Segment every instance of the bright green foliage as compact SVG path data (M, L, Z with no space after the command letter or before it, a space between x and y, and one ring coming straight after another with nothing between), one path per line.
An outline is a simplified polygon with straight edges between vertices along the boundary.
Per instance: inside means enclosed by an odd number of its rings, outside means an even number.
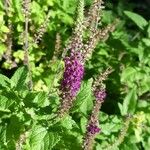
M148 22L141 16L135 13L128 11L124 11L124 12L130 19L134 21L137 26L142 29L144 29L144 26L145 28L148 24Z
M3 1L0 1L0 74L0 150L14 150L18 147L23 150L80 150L82 145L83 137L86 131L86 126L93 107L93 103L94 97L92 93L92 86L93 78L110 65L114 70L106 81L107 97L102 107L99 117L101 133L96 136L94 150L104 150L108 149L121 150L149 150L150 148L150 54L150 24L148 15L139 14L133 10L136 4L129 5L124 1L110 2L106 2L106 10L103 11L102 23L97 26L102 27L112 22L115 18L119 18L119 23L116 27L116 29L105 42L100 42L97 46L90 60L86 64L86 69L85 76L73 107L68 115L61 121L55 118L60 103L60 99L58 93L60 82L64 68L64 64L61 56L64 46L67 42L68 37L72 34L71 30L74 25L74 21L76 17L77 0L32 0L30 7L29 38L29 56L34 86L32 91L28 89L29 76L28 69L23 66L24 53L23 49L24 35L24 17L22 9L22 0L12 0L10 8L10 12L6 15ZM48 13L50 16L46 29L40 43L34 43L34 36L40 27L44 22ZM5 56L8 49L7 37L10 29L12 32L11 62L8 62ZM56 34L58 33L61 37L61 46L55 60L53 56L55 49ZM120 131L126 127L128 127L122 142L119 141ZM78 20L83 20L83 1L81 0L80 12ZM85 14L91 3L91 0L85 0ZM127 125L128 115L132 115L129 125ZM13 26L11 30L8 26L9 20ZM13 68L12 65L15 62L17 66Z

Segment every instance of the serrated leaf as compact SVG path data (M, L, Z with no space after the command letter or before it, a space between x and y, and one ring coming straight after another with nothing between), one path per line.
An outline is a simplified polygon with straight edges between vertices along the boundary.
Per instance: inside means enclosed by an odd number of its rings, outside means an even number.
M20 90L24 88L26 79L27 79L28 72L26 67L20 67L14 74L11 79L11 88L15 88L16 90Z
M124 11L125 15L131 19L139 28L143 30L144 29L147 24L148 26L148 23L145 18L144 18L140 15L132 12L130 11Z
M4 150L1 148L1 145L3 148L3 145L6 141L6 126L0 126L0 138L1 136L0 140L0 149ZM2 143L1 144L1 142L2 142Z
M13 115L10 117L9 124L7 124L7 130L6 128L7 136L7 143L8 149L13 149L11 150L15 149L16 142L19 138L21 133L21 129L22 125L21 126L20 118L15 115Z
M140 96L149 91L150 91L150 83L149 79L147 80L143 80L143 82L141 82L141 84L139 88L139 94L138 92L139 96Z
M67 116L61 121L61 126L69 130L71 130L72 129L74 125L76 125L75 121L71 118L73 117Z
M74 104L73 111L77 111L79 109L82 113L86 114L88 109L90 109L91 106L92 108L92 101L91 97L92 95L92 91L91 91L93 79L89 79L88 81L84 81L81 86L81 89L78 94L76 100Z
M61 135L61 139L58 144L54 147L54 150L61 150L59 149L66 150L82 150L81 145L82 139L83 137L79 134L74 132L66 131L67 132L62 132Z
M121 82L124 82L129 81L129 80L134 78L136 73L137 73L137 72L136 68L131 67L127 67L129 68L124 69L121 76Z
M136 92L136 88L134 88L130 90L125 98L123 102L122 111L122 115L127 115L129 113L133 114L135 112L137 101L137 97L138 99Z
M8 99L10 100L8 101L18 102L16 103L20 102L20 96L19 98L17 92L15 92L11 90L12 91L4 91L2 92L3 96L4 96Z
M45 107L49 105L50 103L47 97L47 93L43 92L39 92L38 94L37 92L37 96L33 99L34 104L35 103L40 107Z
M1 74L0 75L0 87L9 88L10 86L10 82L9 78L8 78L5 76Z
M50 132L45 128L41 126L35 126L32 130L32 132L30 138L30 150L50 150L57 144L60 139L59 135L56 133Z
M8 109L11 104L13 103L13 101L4 96L0 95L0 111L5 112L10 112L10 110Z

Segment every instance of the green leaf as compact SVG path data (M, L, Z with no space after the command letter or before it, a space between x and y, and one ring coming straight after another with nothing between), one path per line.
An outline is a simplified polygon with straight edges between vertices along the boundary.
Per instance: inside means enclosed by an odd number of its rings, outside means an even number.
M32 130L32 132L30 138L30 150L50 150L59 142L60 138L58 134L54 132L53 134L53 132L49 132L48 129L45 128L41 126L35 126Z
M7 49L6 45L5 45L1 43L0 44L0 56L4 54L4 53Z
M0 87L3 88L1 87L8 88L10 87L10 82L9 78L8 78L5 76L1 74L0 75Z
M124 150L132 150L130 149L135 150L139 150L139 148L135 145L137 144L133 143L127 142L129 143L124 142L124 145L123 143L121 149Z
M59 149L64 150L82 150L81 145L83 139L81 138L83 138L79 133L75 132L71 132L67 130L68 131L62 132L61 133L61 139L58 144L54 147L54 150L61 150Z
M9 99L4 96L0 95L0 111L5 112L10 112L9 108L8 110L9 106L13 103L13 101Z
M143 79L138 90L138 92L139 96L140 96L149 91L150 91L150 84L149 77L146 77L148 78L144 80L144 77Z
M39 92L39 94L38 92L36 96L33 100L33 104L34 103L38 104L39 107L45 107L49 105L50 103L48 99L47 94L46 92Z
M1 31L5 33L8 33L9 31L8 27L3 25L1 27Z
M24 21L23 18L24 20L23 14L21 9L22 9L21 1L19 0L12 0L12 7L14 8L15 12L15 16L12 17L14 18L12 18L14 22L23 22Z
M103 16L102 21L105 23L111 23L114 19L113 12L109 10L106 11L105 9L103 12Z
M146 25L147 27L148 23L143 17L138 14L134 13L130 11L124 11L125 15L131 19L139 28L143 30L145 27Z
M101 122L107 121L108 117L109 116L105 113L101 111L100 110L99 119Z
M61 126L69 130L71 130L73 127L74 125L75 127L76 123L72 118L73 117L67 116L62 120L61 121Z
M14 88L16 89L14 90L19 90L24 89L26 79L27 79L28 72L26 67L20 67L14 74L11 79L11 87Z
M12 90L10 91L4 91L2 92L3 96L4 96L10 101L12 101L18 103L18 105L21 103L19 103L21 99L20 97L19 97L17 92ZM16 105L16 107L17 107L17 106Z
M7 124L6 134L7 138L7 143L8 149L13 150L15 149L16 142L17 142L20 136L23 125L24 124L21 124L20 118L16 117L18 116L12 115L9 121L9 124Z
M148 47L150 47L150 40L148 38L144 38L142 39L141 39L144 44Z
M76 100L74 104L73 111L75 111L80 110L82 113L87 114L87 112L90 108L91 110L92 104L92 97L91 99L92 95L92 91L91 91L93 79L89 79L88 81L84 81L81 86L81 88L77 96Z
M129 91L123 102L122 111L122 115L127 115L129 113L133 114L134 113L136 108L137 102L138 96L137 98L136 88L135 87Z
M116 123L110 122L111 123L107 123L103 124L101 123L102 132L106 135L110 135L114 132L118 132L121 128L122 127L120 123Z
M124 69L122 74L121 77L121 82L125 82L131 78L134 78L134 76L137 72L137 70L136 69L132 67L127 67L129 68Z
M0 138L0 148L1 150L5 150L5 148L4 148L4 143L6 143L6 126L0 126L0 136L1 138ZM3 148L2 147L3 147ZM3 148L4 148L4 149Z

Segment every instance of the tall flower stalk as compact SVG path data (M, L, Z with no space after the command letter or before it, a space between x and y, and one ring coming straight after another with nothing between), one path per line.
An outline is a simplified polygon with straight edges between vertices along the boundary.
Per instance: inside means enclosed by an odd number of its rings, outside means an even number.
M7 32L7 37L5 42L7 47L7 49L4 55L3 56L6 60L6 64L7 64L9 69L11 69L17 67L17 65L15 61L13 61L12 54L13 38L13 28L11 20L13 15L13 13L11 9L12 5L12 2L9 0L4 0L4 5L6 17L7 19L6 23L7 27L9 30L8 34Z
M104 1L100 0L94 0L94 1L90 9L88 14L87 21L84 20L84 0L79 0L78 13L75 29L73 30L73 34L69 43L65 49L65 53L66 55L68 50L69 52L69 56L64 56L65 68L63 78L61 82L60 93L61 101L61 105L59 108L59 112L58 110L59 117L63 117L64 115L68 113L69 110L72 106L78 92L80 88L81 82L83 78L84 72L84 64L89 57L89 55L91 55L97 44L100 40L105 40L108 36L109 32L113 31L115 27L115 23L113 23L109 25L103 29L98 29L98 25L100 18L100 13L103 7L102 5ZM86 31L90 31L90 33L86 38L86 43L84 40L84 35L83 37L84 32L88 32Z
M11 10L10 12L10 8L12 4L7 0L5 0L4 6L5 4L5 9L6 15L8 19L8 23L9 33L7 33L7 38L6 42L7 46L7 50L5 54L6 61L9 63L13 62L12 61L12 25L9 17L13 16L12 15Z
M65 49L65 51L70 51L70 55L65 57L64 59L65 65L65 69L62 81L61 80L60 95L61 99L61 103L58 114L60 116L58 117L63 117L64 115L68 113L69 110L72 106L78 91L79 91L82 79L83 79L84 71L83 57L82 54L81 50L83 42L83 23L84 5L84 0L79 0L78 11L78 15L75 28L73 32L73 34L70 41L68 45Z
M24 34L25 32L24 43L24 52L25 50L24 59L24 65L26 65L28 69L29 75L29 89L32 90L33 88L32 74L31 71L29 57L29 30L28 32L29 28L29 22L30 6L31 1L29 0L23 0L23 7L25 18L25 29Z
M56 35L55 46L55 50L54 51L52 60L56 60L58 57L60 53L61 49L61 38L60 33L57 33Z
M94 140L96 136L101 130L99 126L99 118L98 120L99 112L100 108L106 97L106 92L105 85L103 83L104 79L105 81L107 77L112 71L109 67L105 72L100 75L101 76L97 78L93 84L93 93L95 98L94 105L92 112L90 116L89 121L87 125L87 130L84 138L83 145L83 149L86 150L92 150L93 148L93 146Z
M40 42L43 36L46 31L49 21L50 17L50 13L48 12L46 16L44 21L39 28L38 30L37 28L37 31L34 35L33 43L34 43L38 44L39 42L39 40Z

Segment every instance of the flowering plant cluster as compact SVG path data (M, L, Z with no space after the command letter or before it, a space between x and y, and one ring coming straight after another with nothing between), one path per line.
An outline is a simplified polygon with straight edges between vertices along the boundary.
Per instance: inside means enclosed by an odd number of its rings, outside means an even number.
M106 9L104 10L104 2L100 0L18 0L4 0L0 2L0 106L0 150L142 150L150 150L149 134L150 128L149 102L150 80L149 76L150 72L150 55L149 51L150 26L149 22L140 15L134 13L136 6L141 3L144 10L143 16L144 16L146 5L138 0L135 5L125 1L106 2ZM112 66L102 73L98 75L101 71L109 66ZM74 15L78 18L74 22ZM111 31L111 36L108 35ZM115 19L117 15L119 18Z
M69 44L65 50L69 50L70 52L70 56L66 56L64 59L65 65L65 69L62 81L60 90L61 92L61 99L62 97L59 113L60 116L63 116L72 106L78 91L79 91L82 79L83 79L84 71L84 64L88 58L89 56L95 48L99 40L101 39L101 40L105 39L108 35L108 33L114 30L114 23L101 30L97 28L97 25L100 19L100 15L99 14L103 7L102 5L104 1L100 0L96 0L94 1L92 6L88 13L87 20L84 20L83 13L84 15L84 2L85 1L81 0L79 2L78 11L80 14L78 17L76 26L74 30L73 35ZM87 31L87 28L90 28L90 32L91 32L86 43L82 42L84 41L83 35L84 31ZM99 91L95 91L95 93L98 97L101 93L96 93ZM95 17L93 21L93 16Z

